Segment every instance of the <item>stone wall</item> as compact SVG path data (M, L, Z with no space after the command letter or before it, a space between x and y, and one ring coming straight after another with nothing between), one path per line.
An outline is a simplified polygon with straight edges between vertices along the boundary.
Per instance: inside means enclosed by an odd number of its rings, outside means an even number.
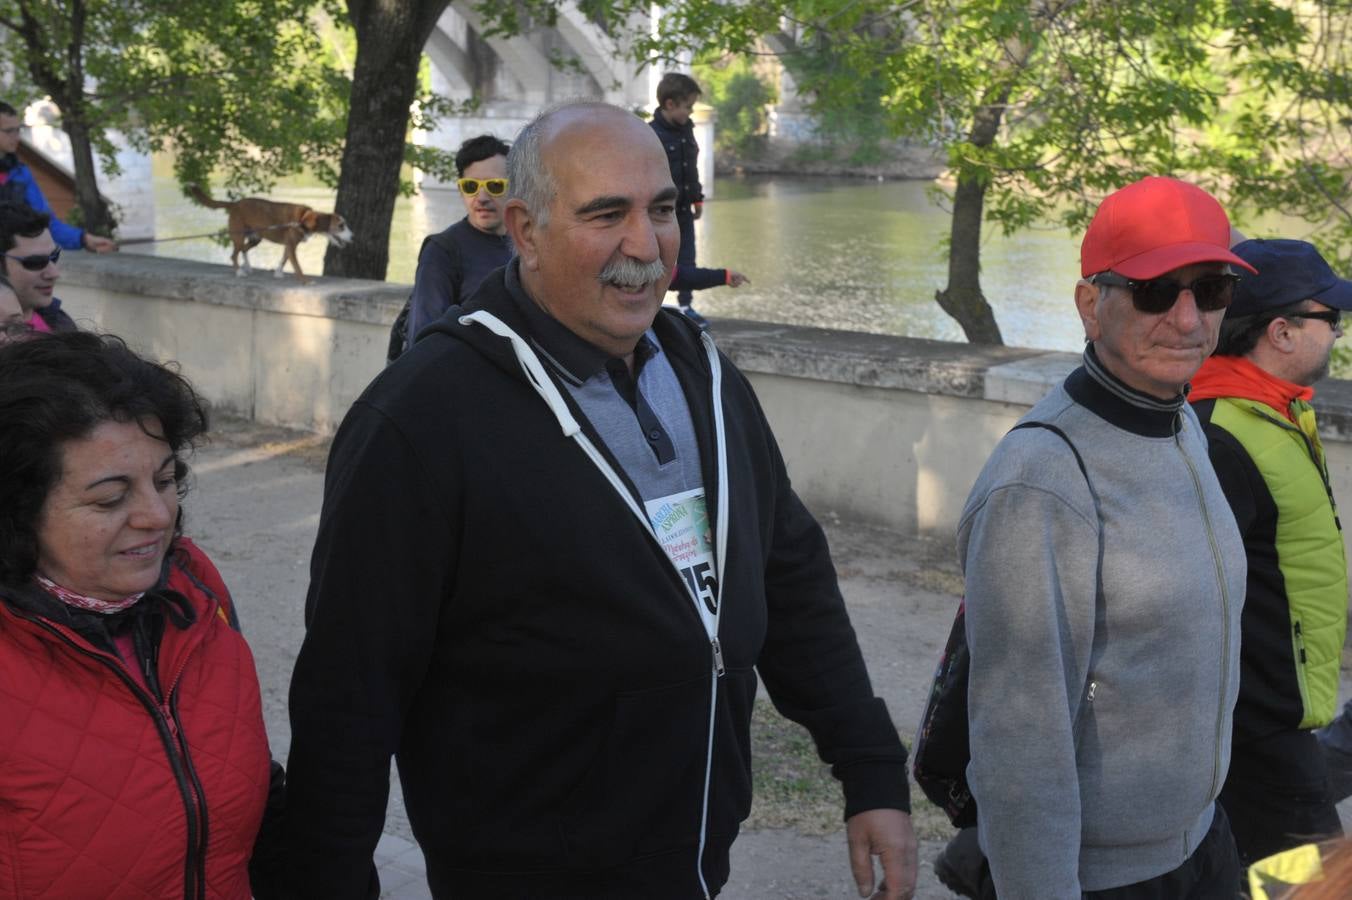
M815 511L904 531L952 531L969 488L993 446L1024 411L1078 362L1075 355L726 320L716 323L717 343L752 380L774 427L797 490ZM67 254L58 293L76 320L121 335L137 348L158 358L178 360L186 374L217 408L267 423L331 433L352 401L383 367L389 327L409 292L408 286L324 278L308 286L263 272L237 279L228 267L142 256ZM1321 383L1316 401L1336 494L1352 498L1352 382Z

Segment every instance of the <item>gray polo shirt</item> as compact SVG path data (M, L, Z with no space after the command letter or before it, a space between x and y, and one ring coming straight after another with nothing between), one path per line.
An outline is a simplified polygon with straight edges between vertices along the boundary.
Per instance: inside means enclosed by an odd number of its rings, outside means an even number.
M620 358L612 357L576 335L531 300L520 283L516 259L506 267L506 286L529 324L529 333L525 335L541 359L562 382L645 502L703 487L699 450L688 405L679 381L654 332L649 328L635 349L633 376Z

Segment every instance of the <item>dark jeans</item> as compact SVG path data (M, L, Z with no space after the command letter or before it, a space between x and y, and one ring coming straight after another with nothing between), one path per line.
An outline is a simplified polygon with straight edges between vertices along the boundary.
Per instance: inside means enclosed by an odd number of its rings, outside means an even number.
M1291 731L1234 746L1228 776L1219 799L1229 816L1240 858L1244 866L1271 855L1304 844L1339 836L1342 832L1338 813L1328 791L1328 778L1324 752L1313 731Z
M677 208L676 214L680 235L680 245L676 264L684 266L695 266L696 258L695 233L693 213L690 206ZM692 301L692 293L688 288L678 292L678 303L683 306L689 306Z
M1352 701L1348 701L1334 720L1327 726L1316 733L1319 740L1323 746L1331 799L1335 804L1352 795Z

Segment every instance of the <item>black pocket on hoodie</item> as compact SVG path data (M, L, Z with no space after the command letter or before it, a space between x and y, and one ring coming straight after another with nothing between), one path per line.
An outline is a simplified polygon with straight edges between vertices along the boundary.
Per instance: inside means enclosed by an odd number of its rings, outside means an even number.
M711 679L706 677L661 688L616 695L612 727L587 773L570 794L559 828L569 867L585 870L616 866L639 857L660 853L697 842L702 811Z

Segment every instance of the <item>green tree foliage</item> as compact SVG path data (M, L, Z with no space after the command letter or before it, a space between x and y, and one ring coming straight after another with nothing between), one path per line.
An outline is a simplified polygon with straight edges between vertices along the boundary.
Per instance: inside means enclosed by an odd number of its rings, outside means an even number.
M15 71L27 74L37 91L49 95L61 112L61 126L71 140L80 217L93 231L110 231L115 222L98 194L93 155L99 153L106 169L116 171L110 131L119 131L139 149L152 150L171 144L176 151L176 173L182 181L203 181L213 171L223 172L228 186L263 189L279 176L308 165L324 175L332 173L337 158L348 84L342 72L327 64L311 16L315 0L211 0L70 0L61 4L25 0L0 0L0 52Z
M704 99L717 111L716 150L744 158L753 158L763 153L768 121L767 106L775 102L775 92L772 86L755 72L750 61L742 56L707 61L694 67L694 74L704 91Z
M1174 174L1215 190L1239 216L1268 210L1298 215L1318 225L1317 241L1344 260L1352 247L1350 77L1350 0L780 0L670 0L654 32L633 35L637 60L664 59L689 49L744 54L766 39L784 48L783 60L819 117L874 115L890 134L933 143L946 151L950 177L943 191L952 207L948 283L935 297L972 341L999 343L1001 334L980 286L980 250L983 231L992 225L1008 232L1045 220L1080 229L1101 196L1145 174ZM524 0L516 5L543 16L551 0ZM632 0L600 4L623 13L636 8Z

